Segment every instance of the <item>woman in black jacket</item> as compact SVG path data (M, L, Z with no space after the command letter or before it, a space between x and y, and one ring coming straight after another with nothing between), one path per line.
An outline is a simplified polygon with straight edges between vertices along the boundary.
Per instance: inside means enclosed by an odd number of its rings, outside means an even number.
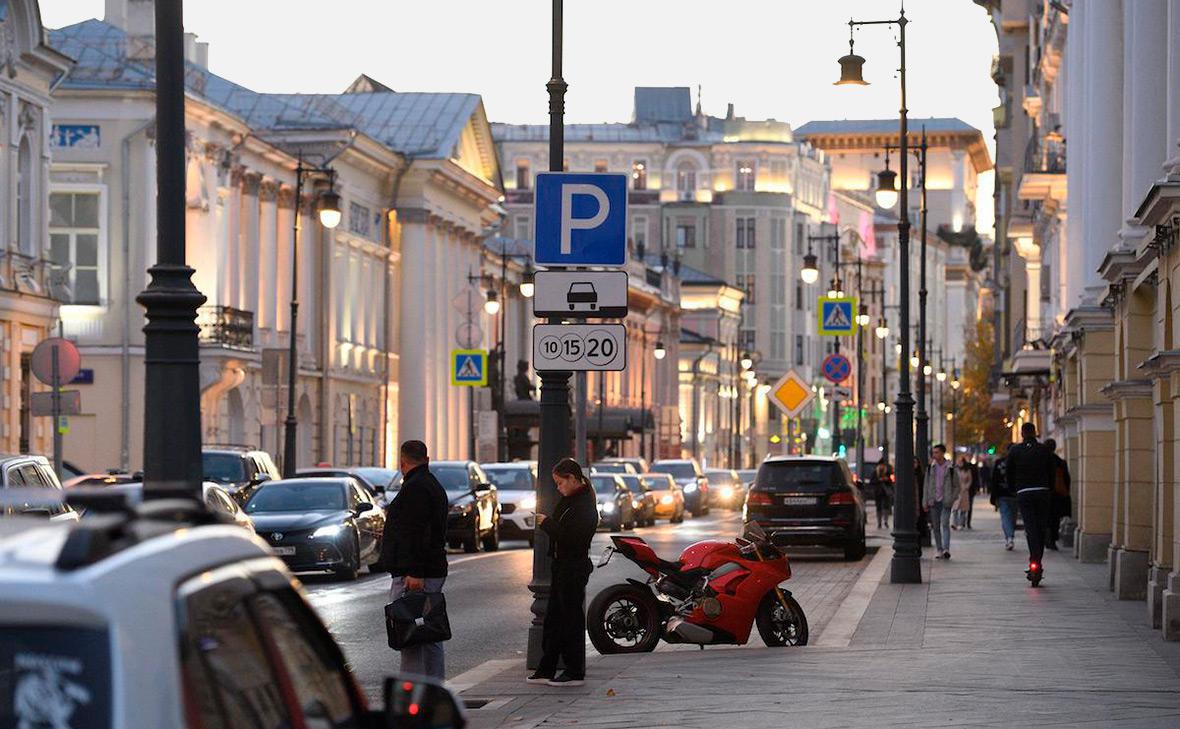
M535 525L549 537L549 555L552 559L550 596L543 625L542 658L535 673L527 678L530 683L542 682L552 686L581 686L585 676L585 619L584 606L586 585L593 568L589 555L590 544L598 525L597 497L577 461L567 458L558 462L551 473L561 497L550 517L538 512ZM564 664L565 670L560 676L556 675L559 657Z

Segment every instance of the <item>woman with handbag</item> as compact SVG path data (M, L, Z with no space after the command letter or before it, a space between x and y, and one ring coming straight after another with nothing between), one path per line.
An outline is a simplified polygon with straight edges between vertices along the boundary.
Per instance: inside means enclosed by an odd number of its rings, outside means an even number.
M536 671L526 679L531 683L545 683L551 686L581 686L585 681L585 617L584 606L586 585L593 568L589 555L590 544L598 525L597 499L594 490L577 462L567 457L553 466L552 477L561 496L551 516L536 513L536 527L549 538L549 555L552 559L550 595L543 625L542 657ZM560 676L556 673L559 659L564 663L564 671Z

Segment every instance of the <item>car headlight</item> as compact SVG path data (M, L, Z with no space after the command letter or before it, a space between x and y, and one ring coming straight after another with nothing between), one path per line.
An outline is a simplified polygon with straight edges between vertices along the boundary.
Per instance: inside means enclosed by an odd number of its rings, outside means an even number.
M725 499L729 499L733 497L734 493L734 488L730 486L726 486L721 488L721 496Z
M318 528L312 533L311 538L323 538L334 537L343 529L343 525L329 525Z
M683 491L686 493L691 493L697 490L697 483L688 483L683 486Z
M527 510L532 510L536 508L536 499L534 495L527 495L519 503L520 508Z
M632 505L634 509L642 508L641 507L641 502L634 500L632 500Z
M615 504L612 502L607 502L599 505L602 512L607 514L615 512Z
M663 505L669 505L673 503L674 499L670 494L665 494L660 499L660 503Z

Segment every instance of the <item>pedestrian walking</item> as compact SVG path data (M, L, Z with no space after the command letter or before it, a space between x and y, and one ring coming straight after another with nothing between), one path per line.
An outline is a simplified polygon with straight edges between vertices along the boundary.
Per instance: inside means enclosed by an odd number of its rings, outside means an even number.
M959 495L953 506L952 517L952 530L967 529L967 519L970 507L970 502L973 496L973 480L974 476L966 456L961 454L955 473L959 488Z
M1007 482L1010 489L1015 491L1024 525L1029 552L1029 568L1026 573L1031 582L1037 583L1043 574L1043 553L1048 530L1051 506L1051 492L1055 477L1055 455L1038 440L1036 426L1032 423L1025 423L1021 428L1022 442L1011 447L1007 459Z
M913 506L915 513L915 519L916 529L918 533L920 546L925 547L932 547L931 532L931 527L927 510L924 508L922 488L924 484L925 473L920 458L915 454L914 461L914 473Z
M936 550L935 559L949 559L951 555L949 550L951 538L950 519L951 511L959 496L959 485L955 476L955 467L946 457L946 447L942 444L938 444L933 447L933 457L924 482L923 495L923 509L928 513Z
M388 506L382 548L381 561L393 576L389 595L392 603L410 592L441 593L448 571L445 548L448 502L446 492L429 469L429 460L426 443L416 440L403 442L399 450L399 467L404 475L401 488ZM442 643L426 643L401 650L401 671L443 680L445 676L444 648Z
M967 503L966 522L966 529L971 530L974 504L976 495L983 489L983 481L981 471L977 464L973 463L964 456L963 458L965 466L970 470L972 475L969 495Z
M550 596L543 624L542 656L536 671L526 679L531 683L546 683L552 686L581 686L585 677L585 615L584 606L586 585L593 568L589 555L590 544L598 525L597 499L594 490L577 462L566 457L553 466L552 477L561 496L551 515L536 514L536 525L549 539L549 555L552 560ZM564 671L558 676L556 672L559 660L564 664Z
M1002 456L998 457L991 471L991 479L989 487L989 502L999 511L1002 531L1005 539L1005 549L1009 551L1014 550L1014 542L1018 504L1015 492L1010 490L1007 481L1007 449Z
M1054 464L1054 480L1051 498L1050 518L1046 548L1057 551L1058 547L1057 543L1060 536L1060 525L1063 518L1071 515L1071 481L1068 466L1065 460L1056 454L1057 445L1055 439L1049 438L1044 441L1044 445L1053 454Z
M877 524L878 529L889 528L889 521L892 514L892 509L894 488L892 468L886 457L882 457L875 467L872 478L873 491Z

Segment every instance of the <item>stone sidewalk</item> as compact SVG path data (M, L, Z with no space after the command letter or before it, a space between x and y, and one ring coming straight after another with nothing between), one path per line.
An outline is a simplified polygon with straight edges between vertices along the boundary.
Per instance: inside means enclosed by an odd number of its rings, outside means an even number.
M703 651L660 651L640 656L612 656L591 658L587 686L575 690L525 685L523 663L514 660L489 663L482 680L461 692L467 702L484 705L469 712L473 727L713 727L735 721L754 727L1122 727L1148 729L1180 726L1180 644L1163 642L1147 625L1143 603L1117 603L1106 588L1104 565L1083 565L1064 554L1048 553L1044 586L1034 591L1024 579L1025 553L1004 551L995 514L983 500L977 506L974 532L955 532L951 562L923 560L925 584L894 586L883 579L860 609L838 611L855 616L855 626L838 626L836 618L804 648L710 648ZM850 638L824 648L824 630L845 632ZM856 600L856 589L845 600Z

